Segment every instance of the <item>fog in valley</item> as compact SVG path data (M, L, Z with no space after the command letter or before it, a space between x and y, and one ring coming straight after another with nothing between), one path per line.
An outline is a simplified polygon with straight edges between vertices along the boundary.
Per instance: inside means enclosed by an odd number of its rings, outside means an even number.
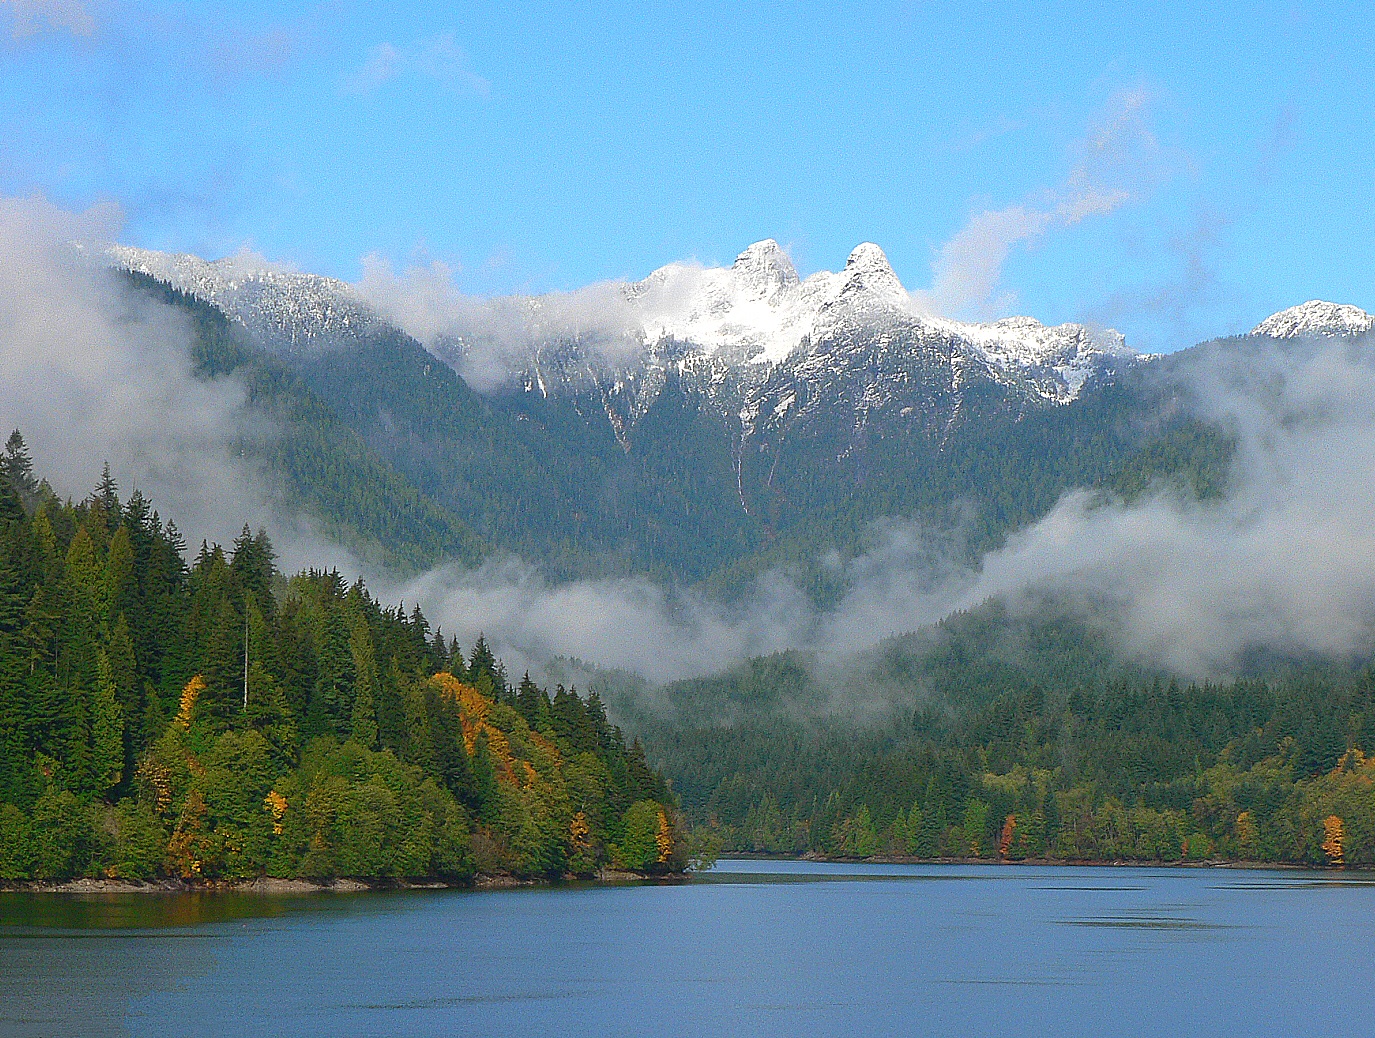
M444 566L409 580L363 569L344 550L313 533L310 520L282 508L269 476L247 458L246 447L277 435L245 402L244 388L233 379L196 378L188 350L191 332L181 315L134 293L96 259L118 231L118 213L103 209L72 214L40 199L0 199L0 423L24 431L38 470L62 496L86 497L108 461L124 495L137 487L195 548L203 538L227 543L245 523L269 529L284 570L324 565L364 578L383 600L418 602L433 623L468 646L482 631L515 668L569 655L598 666L631 670L656 683L710 672L752 655L796 647L836 659L1000 595L1016 610L1054 595L1106 630L1125 654L1190 677L1223 676L1248 649L1347 656L1370 651L1375 611L1375 343L1333 339L1314 342L1255 340L1197 348L1179 362L1200 415L1228 429L1238 444L1227 497L1199 503L1164 487L1129 504L1082 490L1066 494L1048 515L972 566L957 563L959 531L931 531L896 520L875 526L870 552L830 564L843 569L846 591L834 608L819 610L784 571L765 572L741 599L729 602L635 577L551 584L533 559L496 558L473 570ZM605 314L606 289L571 295L548 320L562 328ZM514 352L524 348L529 314L510 313L498 341ZM501 357L486 355L466 373L482 388L499 382ZM383 298L392 275L372 270L372 299ZM498 324L504 303L492 302L482 317ZM436 297L437 315L453 301Z

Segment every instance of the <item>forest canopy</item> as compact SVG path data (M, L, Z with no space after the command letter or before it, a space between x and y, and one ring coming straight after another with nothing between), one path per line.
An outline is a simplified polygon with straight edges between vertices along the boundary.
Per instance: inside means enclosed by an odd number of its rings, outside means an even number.
M916 636L893 639L840 674L822 672L803 654L785 653L749 661L720 675L670 685L651 700L599 680L608 701L642 737L651 758L671 776L687 817L729 851L856 857L1172 862L1218 860L1330 865L1375 865L1375 704L1375 672L1322 660L1274 662L1243 679L1189 684L1124 663L1088 624L1050 606L1018 619L995 600ZM884 688L888 712L862 721L844 710L877 696Z
M559 686L551 693L528 679L513 682L482 637L466 652L429 625L419 608L387 607L335 571L279 572L267 534L246 527L230 547L202 543L189 560L182 535L136 490L123 500L109 470L86 501L63 501L35 473L19 431L6 443L0 470L0 880L94 878L211 880L272 877L469 880L479 872L531 877L585 876L609 866L645 873L681 871L689 860L675 799L664 779L609 720L600 699Z

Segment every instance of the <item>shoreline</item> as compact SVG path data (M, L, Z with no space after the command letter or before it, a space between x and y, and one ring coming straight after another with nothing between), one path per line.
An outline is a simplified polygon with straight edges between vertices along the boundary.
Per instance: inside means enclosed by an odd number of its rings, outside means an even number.
M644 874L606 868L592 877L524 878L503 874L480 874L468 880L450 880L436 877L403 879L389 878L362 879L350 877L317 880L258 877L252 879L191 881L178 879L135 880L88 877L65 880L0 880L0 893L97 894L245 894L270 896L333 893L337 894L421 890L495 890L556 885L566 883L606 885L652 882L681 882L684 876Z
M447 880L442 878L384 879L361 879L350 877L315 880L260 877L250 879L189 881L177 879L141 881L87 877L63 881L39 880L0 880L0 893L36 893L77 895L152 894L245 894L266 896L361 893L421 890L503 890L526 887L549 887L563 884L614 885L647 883L670 884L689 882L693 873L662 875L606 869L591 877L524 878L503 874L480 874L469 880ZM1195 861L1093 860L1039 858L1023 860L889 856L851 858L814 855L788 856L751 852L734 852L722 855L720 860L766 861L872 865L1019 866L1085 868L1150 868L1264 870L1325 873L1362 872L1360 867L1238 861L1219 859Z
M1218 858L1189 861L1178 860L1029 858L1018 859L956 857L922 857L891 855L877 855L864 858L825 855L809 852L798 855L782 855L759 852L732 851L722 853L717 860L780 861L798 861L824 864L1025 866L1087 868L1222 868L1242 870L1271 870L1325 872L1364 871L1362 866L1340 866L1287 862L1244 861Z

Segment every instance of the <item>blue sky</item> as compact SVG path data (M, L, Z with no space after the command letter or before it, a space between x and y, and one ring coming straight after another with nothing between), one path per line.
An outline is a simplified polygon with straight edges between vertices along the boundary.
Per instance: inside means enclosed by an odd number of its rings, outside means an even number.
M1316 296L1375 309L1368 244L1375 240L1375 36L1360 5L1270 4L595 4L157 3L109 0L0 0L0 192L44 195L72 209L112 201L124 211L123 241L215 257L247 246L274 260L357 281L362 257L376 253L398 268L441 260L465 292L544 291L644 273L675 258L727 263L752 240L776 237L803 271L838 268L858 241L878 241L906 285L958 317L1029 313L1047 321L1088 320L1117 326L1140 348L1169 349L1250 326L1270 312Z

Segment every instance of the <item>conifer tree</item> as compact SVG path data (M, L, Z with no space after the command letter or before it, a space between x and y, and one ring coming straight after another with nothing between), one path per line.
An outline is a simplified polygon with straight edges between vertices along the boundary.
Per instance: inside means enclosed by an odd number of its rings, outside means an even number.
M230 564L230 572L240 594L250 594L258 608L270 616L273 611L272 591L271 586L274 558L274 554L265 532L261 528L255 536L248 525L244 524L240 536L234 540Z
M103 663L109 683L113 689L125 722L139 728L144 713L136 659L125 615L120 613L105 643L103 654ZM132 740L125 740L125 770L132 762ZM139 735L145 740L149 740L157 733L149 731L139 731Z
M469 679L475 683L485 674L494 678L497 665L495 657L487 643L484 635L480 633L470 656L468 667Z
M5 445L3 457L0 461L0 468L12 488L24 499L32 499L38 489L38 484L32 473L32 462L25 441L17 427L10 435Z
M92 697L91 738L91 771L94 792L99 796L104 796L121 782L125 763L124 712L120 706L107 655L102 651L99 658L99 679Z
M354 674L354 691L352 709L352 738L364 747L371 749L376 747L378 739L377 694L379 682L372 638L366 623L360 619L355 625L349 642Z
M88 623L95 622L104 617L108 603L108 584L105 571L96 554L95 545L85 524L78 528L66 555L65 576L71 593L74 597L73 603L80 621Z
M471 766L479 816L485 820L493 818L497 809L497 783L494 763L491 755L488 736L485 730L478 732L475 738Z
M20 492L12 483L0 481L0 522L19 522L25 518L25 510L20 496Z
M103 512L106 524L118 519L120 510L117 484L111 473L108 461L103 464L102 476L93 494L93 502Z
M137 588L134 577L134 553L128 527L121 525L111 538L105 561L105 586L103 594L107 615L100 618L107 623L123 611L131 611L135 608Z
M400 690L404 706L406 741L405 758L431 772L436 768L434 745L425 693L418 685L403 682L397 663L393 657L388 676L388 683Z

